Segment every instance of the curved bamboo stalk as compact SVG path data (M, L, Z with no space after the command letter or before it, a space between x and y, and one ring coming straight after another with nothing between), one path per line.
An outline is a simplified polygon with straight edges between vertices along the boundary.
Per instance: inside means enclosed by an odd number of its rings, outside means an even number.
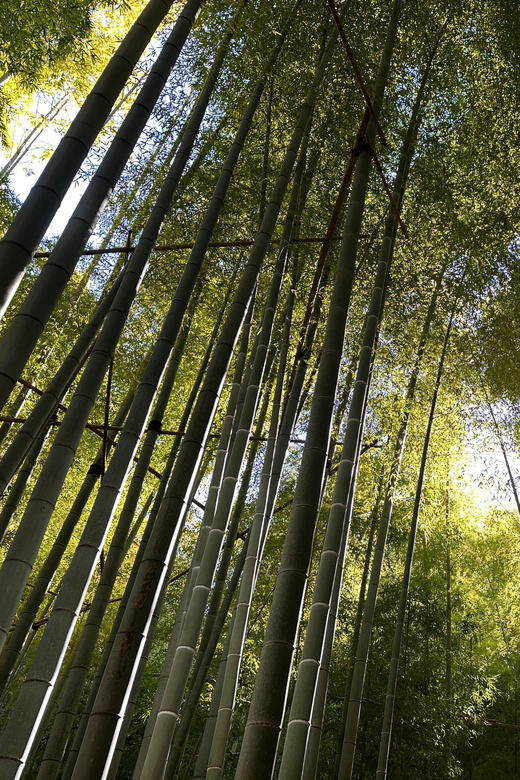
M305 105L284 160L273 194L232 306L224 324L219 342L212 357L206 378L181 447L178 463L174 469L163 505L149 543L149 550L139 572L129 604L128 618L124 621L110 661L107 666L104 684L100 689L83 744L92 744L92 737L97 744L96 755L85 747L81 768L77 764L78 776L105 762L112 740L109 734L117 733L119 726L120 701L124 698L124 692L135 674L135 661L142 641L136 628L139 624L144 628L155 605L160 587L168 572L165 562L180 533L179 518L207 437L229 361L277 219L281 203L311 109L315 89L310 92L311 100ZM120 668L121 651L124 647L125 671L114 676L113 669Z

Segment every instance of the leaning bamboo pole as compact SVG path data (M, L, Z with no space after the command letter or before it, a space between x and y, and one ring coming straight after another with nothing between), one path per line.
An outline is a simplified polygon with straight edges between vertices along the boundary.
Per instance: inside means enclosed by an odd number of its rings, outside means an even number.
M9 576L13 593L27 575L27 566L34 558L39 542L35 535L26 543L26 526L37 511L40 539L71 463L75 450L123 327L129 310L147 266L149 255L172 199L206 109L233 30L232 25L224 37L223 43L193 111L185 134L135 251L131 258L79 385L54 442L35 490L38 498L31 499L13 542L15 554L9 553L0 572L0 584L3 576ZM195 248L183 274L160 334L150 358L110 466L99 491L93 512L98 513L98 521L92 529L93 537L88 543L92 551L100 546L106 536L114 509L114 504L126 476L156 391L175 340L204 256L204 244L208 234L203 230L200 248L196 256L199 263L194 262ZM206 221L216 220L222 201L214 199L214 207ZM95 561L85 562L84 578L90 579ZM73 588L82 602L81 581L77 579ZM17 607L12 603L6 607L6 613ZM13 565L19 578L12 576ZM231 170L225 181L226 186L229 181ZM83 547L84 557L88 549Z
M115 137L51 254L0 343L0 407L3 406L28 359L71 275L109 195L119 178L176 62L197 14L204 0L189 0L151 70L140 92ZM155 234L151 246L155 243Z
M184 613L191 589L191 582L196 577L205 540L212 522L217 499L219 493L235 415L247 354L253 310L253 299L244 324L225 415L219 440L210 484L207 495L201 525L188 576L179 604L162 667L149 716L145 729L134 773L138 776L147 752L153 728L178 642L178 636Z
M322 484L329 446L333 407L342 353L346 321L355 270L356 255L372 154L367 148L362 147L358 158L347 215L325 337L305 444L272 605L236 774L236 778L264 778L272 776L288 689L289 676L310 562L315 526L322 493ZM399 17L400 2L395 2L377 82L374 105L377 114L380 109Z
M382 522L389 524L392 510L393 495L406 439L407 429L426 344L436 309L438 297L447 267L447 262L438 274L434 290L428 307L407 388L405 399L405 406L394 445L390 470L384 492L384 499L381 514ZM334 773L338 776L350 697L353 675L363 621L367 586L369 578L371 557L373 553L372 548L376 527L376 514L379 504L379 500L374 507L361 584L357 612L355 620L352 640L353 656L348 675L343 703L338 747L336 753Z
M115 532L111 542L97 589L89 611L89 615L77 644L75 661L71 666L69 677L63 691L62 699L49 736L38 774L39 780L55 778L59 771L69 734L73 724L73 718L76 711L101 628L101 623L111 595L127 546L127 539L144 480L147 474L154 448L161 429L161 425L175 380L185 339L180 342L180 350L175 349L170 360L159 395L156 402L143 446L139 455Z
M178 464L174 469L162 509L149 543L149 551L139 573L129 604L132 608L123 624L105 675L86 735L85 745L91 745L94 735L97 745L96 754L85 746L80 769L78 760L76 776L91 772L94 766L103 765L110 750L109 731L113 736L118 730L120 706L117 702L124 699L124 693L134 674L135 662L142 641L134 629L140 624L144 630L157 599L158 591L168 571L165 560L180 531L179 523L174 521L179 517L208 433L208 425L213 418L220 389L238 333L277 219L280 206L310 112L315 92L313 87L305 104L286 155L258 236L236 296L222 330L221 337L209 367L207 377L200 394L181 449ZM126 659L124 674L113 675L114 668L119 667L122 640L124 644ZM146 581L146 591L141 591Z
M173 4L173 0L151 0L127 34L90 93L66 134L47 163L45 169L32 189L0 244L0 316L4 312L18 286L26 267L61 203L62 199L72 182L96 137L103 126L117 97L152 37ZM178 46L182 45L182 37L186 38L193 22L188 4L180 14L178 24Z
M179 643L154 729L141 777L149 779L160 776L162 767L167 763L172 738L186 685L206 611L209 591L211 587L231 513L236 486L242 468L257 407L271 341L274 321L288 259L289 240L293 230L305 160L310 122L309 118L301 144L300 153L278 255L264 309L260 335L256 349L249 382L234 441L228 459L212 525L205 545L200 568L188 606L186 620L180 634ZM236 532L231 525L229 532L232 539Z
M272 514L275 492L272 485L274 460L276 451L279 428L279 418L283 392L294 297L294 293L291 289L286 308L286 318L273 404L267 446L254 514L249 534L247 552L244 571L237 599L234 622L228 649L227 660L216 718L214 734L208 759L207 778L213 780L222 776L231 719L234 708L236 692L242 657L242 651L252 598L265 542Z
M178 768L191 724L216 646L223 628L227 613L224 609L224 601L220 605L220 595L224 587L234 541L237 537L236 530L243 511L248 490L249 490L253 464L257 454L257 447L251 447L247 463L242 476L242 482L235 504L215 582L192 674L186 701L181 713L180 726L175 735L166 770L166 780L174 775ZM287 308L285 314L286 321L277 375L267 446L269 451L273 425L273 417L279 404L279 393L278 387L283 378L285 368L288 333L290 319ZM264 423L270 399L267 391L258 418L257 431ZM249 530L247 536L247 555L248 559L253 531ZM232 577L233 589L238 585L237 572L238 562ZM228 586L225 598L230 606L232 594ZM264 457L263 471L269 458L268 451ZM244 556L244 561L240 563L241 568L247 560ZM258 444L255 433L253 443ZM245 547L241 556L246 554Z
M98 666L85 708L68 755L63 774L63 780L70 780L84 736L91 710L95 700L110 653L121 623L135 579L164 495L178 447L174 441L157 491L154 497L153 503L141 541L115 618L111 628L110 636L105 646L101 660ZM140 663L140 670L136 677L135 684L139 687L140 682L159 616L156 612L152 620L143 654ZM205 473L212 456L211 448L209 447L207 457L201 467L189 500L190 507L201 479ZM169 582L166 580L164 588L165 592Z

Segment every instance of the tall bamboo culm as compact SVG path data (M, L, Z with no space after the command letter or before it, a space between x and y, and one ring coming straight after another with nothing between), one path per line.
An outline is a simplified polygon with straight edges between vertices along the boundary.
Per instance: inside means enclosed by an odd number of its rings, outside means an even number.
M328 454L332 419L347 316L355 271L356 256L371 160L370 152L362 150L359 155L347 214L327 325L303 454L269 619L237 769L236 778L244 779L272 777L288 689L289 676L308 574L316 521L322 494L323 477ZM376 91L374 109L379 113L395 35L400 3L395 3Z
M438 367L423 446L408 542L399 603L392 649L385 702L376 776L376 780L386 780L387 774L391 740L393 716L398 679L399 661L412 571L414 550L419 518L422 494L428 454L438 396L443 374L445 360L454 319L455 310L458 302L458 295L446 331Z

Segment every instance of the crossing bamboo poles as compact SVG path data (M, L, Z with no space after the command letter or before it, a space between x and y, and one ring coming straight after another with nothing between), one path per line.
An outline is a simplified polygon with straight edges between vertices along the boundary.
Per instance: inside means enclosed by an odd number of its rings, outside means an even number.
M90 350L104 322L122 282L124 269L109 290L103 297L72 349L39 399L29 415L0 460L0 493L4 493L24 459L35 444L42 431L56 412L65 395L87 359ZM0 526L0 540L4 536L8 521Z
M86 475L70 510L39 573L38 578L27 599L20 609L20 613L13 632L11 633L0 657L0 690L5 688L8 677L21 651L24 642L28 634L51 584L65 551L83 511L96 485L102 474L103 447L101 447ZM122 424L127 416L133 391L131 390L126 400L122 403L114 420L114 424Z
M370 152L364 149L360 153L353 182L325 337L305 444L272 605L236 774L237 780L272 777L285 704L297 629L299 623L311 554L314 530L321 498L323 476L328 454L333 407L342 352L346 320L355 271L356 255L371 159ZM376 89L374 108L379 113L399 16L400 2L395 2Z
M103 126L117 97L152 37L173 4L173 0L150 0L128 33L102 73L64 137L47 163L45 169L32 189L0 244L0 316L4 312L18 286L26 267L61 203L62 199L72 182L97 135ZM193 22L188 4L180 14L177 25L179 46L182 36L186 37Z
M107 199L118 180L175 64L203 0L189 0L160 53L138 95L51 254L0 343L0 408L4 405L73 271L81 253L97 221ZM156 233L150 245L155 244Z

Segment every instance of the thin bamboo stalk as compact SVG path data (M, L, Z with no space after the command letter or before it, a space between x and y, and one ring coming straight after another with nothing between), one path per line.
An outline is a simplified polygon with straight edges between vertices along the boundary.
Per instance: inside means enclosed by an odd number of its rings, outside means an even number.
M386 780L387 775L395 700L397 687L399 663L409 591L422 494L429 447L439 391L442 379L449 340L452 328L457 300L449 321L438 366L425 437L422 452L407 550L394 636L387 687L376 775L376 780Z
M290 335L292 310L294 302L294 292L291 290L286 308L286 318L276 386L274 395L268 441L254 515L249 537L244 572L237 599L235 619L229 645L226 666L211 748L208 759L207 778L213 780L221 777L223 772L228 736L235 700L244 642L253 594L264 546L272 516L272 510L279 485L280 478L273 480L273 468L277 445L280 409L283 395L284 379Z
M339 776L352 777L360 711L374 617L387 537L392 515L394 491L403 455L409 419L426 340L434 313L437 296L435 295L428 311L413 370L409 381L405 402L405 410L395 440L389 477L375 546L372 566L353 672L339 771ZM394 184L394 201L399 204L402 200L414 138L416 133L423 96L431 65L430 60L417 93ZM376 282L383 292L386 286L392 255L396 224L395 212L390 212L387 221ZM368 317L374 317L373 329L381 318L382 308L373 296ZM369 323L367 323L364 342L370 349ZM444 268L438 281L437 294L442 278Z

